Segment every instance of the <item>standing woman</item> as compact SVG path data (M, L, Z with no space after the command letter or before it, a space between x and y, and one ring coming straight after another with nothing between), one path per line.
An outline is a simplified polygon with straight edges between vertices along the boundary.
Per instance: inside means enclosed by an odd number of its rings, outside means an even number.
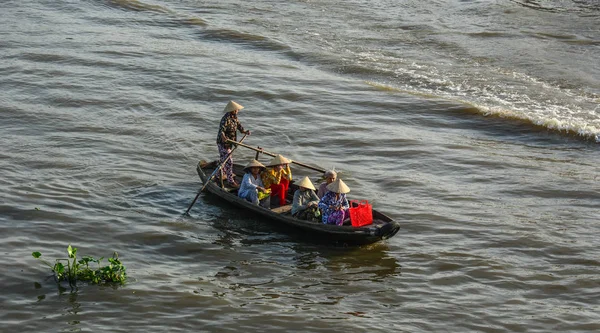
M250 136L250 131L245 131L238 119L237 115L239 111L245 107L233 101L229 101L224 110L225 114L222 118L220 124L217 139L217 145L220 157L220 161L222 164L231 151L231 144L227 144L227 139L237 141L237 130ZM221 177L223 177L223 170L227 177L227 181L231 187L239 187L239 184L235 181L233 171L233 161L231 155L226 162L225 162L221 172Z

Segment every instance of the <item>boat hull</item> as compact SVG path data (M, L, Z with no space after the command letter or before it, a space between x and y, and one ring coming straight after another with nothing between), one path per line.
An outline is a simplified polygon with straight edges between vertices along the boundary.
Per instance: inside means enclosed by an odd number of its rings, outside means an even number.
M282 227L293 232L293 234L307 239L314 240L325 241L332 244L343 245L360 245L373 243L393 237L399 230L399 224L383 213L373 210L373 215L374 221L372 225L360 227L329 225L297 219L287 212L281 212L276 208L270 210L251 203L238 197L236 193L232 189L225 187L221 188L221 183L213 180L206 184L208 179L213 172L217 163L216 161L208 163L202 161L197 164L197 171L202 181L206 185L205 190L215 196L230 204L246 211L265 218L264 221L269 222L278 227ZM242 166L237 165L233 166L235 171L242 170ZM292 193L298 187L292 184L290 192Z

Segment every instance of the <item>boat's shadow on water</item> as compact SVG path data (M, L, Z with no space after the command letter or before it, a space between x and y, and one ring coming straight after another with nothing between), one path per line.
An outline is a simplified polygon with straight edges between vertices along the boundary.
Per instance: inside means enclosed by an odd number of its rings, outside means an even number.
M230 248L236 247L251 248L266 247L270 249L277 248L287 253L293 253L292 266L303 271L310 271L322 269L324 265L330 273L340 273L352 279L378 280L400 274L401 265L389 250L388 244L384 241L368 245L354 246L331 242L326 239L312 237L304 233L294 233L294 228L286 225L279 225L271 221L265 220L261 216L230 205L219 200L210 195L200 198L198 208L204 207L213 207L212 212L218 215L208 223L219 231L219 236L212 240L214 244Z
M205 210L210 208L213 214L218 214L211 225L223 232L228 233L235 237L243 236L243 240L238 240L243 243L248 244L256 244L272 242L292 242L312 244L322 247L339 248L354 248L358 245L333 240L326 235L320 235L308 233L293 226L280 223L271 220L251 211L247 211L241 208L234 206L211 195L204 195L199 200L199 204L196 210ZM377 242L378 245L372 244L371 247L384 246L385 242ZM218 213L214 208L218 207Z
M401 265L396 258L391 255L386 244L380 243L357 247L325 247L313 245L297 244L292 247L297 254L296 259L296 264L297 268L310 271L319 269L319 266L325 265L328 272L343 275L342 279L355 281L362 280L378 281L390 277L400 275L401 271Z

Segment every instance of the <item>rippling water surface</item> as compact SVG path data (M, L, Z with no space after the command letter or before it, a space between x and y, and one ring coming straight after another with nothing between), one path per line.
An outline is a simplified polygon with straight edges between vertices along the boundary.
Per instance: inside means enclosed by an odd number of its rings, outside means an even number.
M0 3L0 230L2 236L0 332L54 332L295 331L302 332L595 332L600 331L599 282L600 130L600 7L597 1L268 1L66 1L4 1ZM308 242L202 194L188 218L182 216L201 185L194 169L198 160L217 157L214 140L224 104L232 98L246 107L239 117L252 134L245 142L302 162L336 168L352 190L352 197L365 199L401 223L403 229L391 240L359 248L342 248ZM37 250L50 260L65 257L68 243L79 248L79 254L108 257L116 250L128 269L129 283L120 287L81 285L75 290L60 291L47 268L30 256ZM255 152L237 149L234 159L244 164ZM295 176L310 175L309 170L294 169Z

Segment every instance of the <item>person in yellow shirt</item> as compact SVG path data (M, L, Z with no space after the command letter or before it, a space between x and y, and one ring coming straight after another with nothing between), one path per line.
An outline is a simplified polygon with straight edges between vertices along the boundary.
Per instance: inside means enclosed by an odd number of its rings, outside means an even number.
M271 189L271 198L277 198L271 201L271 206L277 207L286 204L286 195L289 188L289 185L292 179L292 173L289 165L292 161L280 155L275 156L267 166L268 168L262 172L261 177L265 188Z

